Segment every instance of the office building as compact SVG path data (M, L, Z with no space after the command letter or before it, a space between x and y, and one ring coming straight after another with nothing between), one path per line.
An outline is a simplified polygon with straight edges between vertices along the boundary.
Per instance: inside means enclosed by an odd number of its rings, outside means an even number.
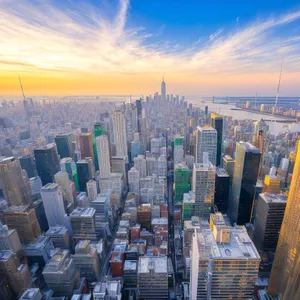
M223 166L225 170L228 174L232 181L233 174L234 168L234 166L235 160L230 156L229 155L225 155L223 158Z
M57 184L61 187L62 191L63 199L65 208L67 209L70 204L74 204L74 201L72 187L72 182L70 181L68 173L60 171L54 175L55 181L56 185Z
M158 257L154 257L140 256L138 262L138 281L139 293L140 299L169 299L168 294L168 258L165 256Z
M264 181L262 191L264 193L275 194L279 194L281 190L280 186L281 184L280 178L274 175L266 175L264 179Z
M123 269L123 273L124 285L125 287L129 287L136 288L137 286L137 265L138 265L136 260L125 260L124 266Z
M106 135L96 136L97 153L98 155L98 161L100 174L100 178L109 178L111 170L110 157L109 145L108 136Z
M90 158L94 161L94 152L92 142L92 137L91 133L81 133L79 137L79 144L81 156L81 159Z
M100 280L100 266L99 259L97 255L97 252L95 247L91 247L90 242L89 240L82 240L76 245L75 250L75 254L71 256L74 262L76 268L80 273L80 277L84 277L89 283Z
M140 134L141 133L138 132L134 133L134 139L131 143L130 145L131 159L131 163L135 162L134 161L134 158L141 154L142 152L142 147L140 139Z
M5 223L9 229L15 229L17 232L21 242L26 244L31 242L37 237L41 234L40 227L37 219L35 213L34 209L33 209L28 206L11 206L4 211L3 215Z
M81 192L86 192L86 186L87 182L93 178L94 174L94 169L93 162L91 158L86 158L76 162L77 172L78 178L79 188Z
M144 155L138 155L138 156L134 158L134 167L138 172L139 170L140 178L143 178L147 176L146 160Z
M40 198L40 191L43 185L42 184L41 180L39 176L35 176L37 177L31 177L29 180L31 191L32 202L33 201L35 201Z
M58 184L54 183L50 183L46 185L41 189L41 195L49 227L59 225L66 225L66 218L63 198L62 189Z
M67 172L70 180L73 181L76 187L76 190L79 191L79 184L78 179L77 168L75 162L69 157L61 159L60 164L60 168L62 172Z
M95 241L99 240L98 239L98 235L96 234L95 221L95 212L96 212L94 208L88 207L90 208L77 208L72 212L70 216L72 229L73 233L73 238L79 241L79 240L83 240L87 239Z
M167 159L165 155L160 155L157 160L157 171L156 175L158 176L162 176L166 177L167 175Z
M47 145L43 147L38 148L34 150L34 153L36 164L38 175L41 179L42 180L42 184L45 185L49 183L54 182L54 175L58 172L60 171L59 161L59 156L57 150L56 144L52 143Z
M57 148L58 153L61 159L66 157L70 157L73 158L74 156L74 152L72 142L73 144L74 139L74 135L71 133L67 134L62 134L58 135L55 137L55 141Z
M217 131L209 125L206 125L203 127L198 126L196 132L196 163L202 163L203 161L203 153L206 152L208 153L209 159L213 166L216 166L217 150Z
M221 168L217 168L216 170L216 174L215 191L214 206L217 207L218 211L223 213L227 213L229 198L230 179L229 175L226 170Z
M174 139L174 165L182 162L184 157L184 150L183 145L184 141L183 137L179 136L176 136Z
M245 228L241 226L233 227L226 226L221 214L216 216L212 223L211 229L198 229L193 235L191 255L190 294L190 299L251 299L253 295L253 289L258 277L258 273L260 257Z
M49 227L48 224L44 207L43 202L41 198L38 198L40 199L34 201L31 205L31 208L33 208L41 230L42 232L46 232L47 231Z
M211 125L217 132L217 153L216 166L220 166L221 164L222 151L223 133L223 116L219 115L215 113L211 113Z
M137 171L133 166L128 172L128 179L129 191L136 194L138 199L139 199L140 191L140 178L139 171Z
M154 157L147 157L146 160L146 164L147 176L153 176L151 175L156 174L157 176L158 172L157 163L157 159Z
M208 219L214 204L215 181L216 173L216 168L206 158L204 164L197 164L199 163L194 164L193 173L193 178L192 189L194 204L194 215L197 216Z
M127 157L128 153L127 148L127 143L126 124L125 119L123 113L119 110L114 110L116 111L112 111L111 115L113 128L114 142L116 146L116 156L123 157Z
M71 243L69 234L67 228L64 226L59 225L51 227L50 227L48 231L45 234L45 236L49 237L51 240L55 248L66 249L70 249Z
M256 246L258 250L275 252L284 215L286 205L287 197L285 194L275 194L263 193L259 195L257 206L256 209L256 214L254 230L254 241Z
M21 248L21 244L17 231L14 229L8 229L8 227L7 225L3 225L0 220L0 250L10 250L13 252L18 254L22 247Z
M26 289L24 293L23 293L19 299L20 300L42 300L43 298L43 297L42 293L41 293L39 288L30 288Z
M181 204L183 199L183 194L189 192L191 187L190 184L190 171L188 167L184 164L180 163L175 166L174 175L174 195L175 193L174 200L174 204Z
M161 84L161 99L163 103L166 101L166 83L164 81L164 77L163 80Z
M126 126L127 142L128 144L132 142L134 138L134 135L137 131L138 133L138 123L137 110L134 104L132 103L126 103L125 108L125 116Z
M194 210L194 203L195 203L193 198L192 193L190 190L189 193L185 193L183 194L182 209L182 219L185 220L190 220L193 214Z
M37 174L36 165L34 160L32 156L30 155L26 155L19 158L19 160L21 165L21 169L27 170L26 171L29 178L37 176Z
M111 280L105 282L97 283L93 291L93 299L96 300L120 300L122 297L121 286L121 282L119 281L115 281Z
M26 256L28 260L29 265L32 265L36 263L38 264L40 268L43 268L47 262L51 259L51 253L54 249L54 246L51 239L49 237L45 236L40 236L35 239L35 240L28 244L24 246L24 251Z
M28 268L28 266L24 264L20 264L19 259L15 253L10 250L2 250L0 253L0 278L6 278L8 283L10 287L13 291L16 298L19 293L21 293L31 286L31 282L30 275Z
M74 262L70 255L68 250L58 249L52 257L51 259L45 267L43 271L43 276L48 287L50 289L54 292L53 296L58 296L71 297L79 279L79 275L76 271Z
M22 176L22 171L21 166L19 161L13 157L0 157L0 181L5 199L9 206L14 205L25 205L31 203L31 195L30 184L28 178L24 173Z
M250 222L254 198L256 182L257 182L258 172L260 160L260 151L256 147L249 143L245 142L236 143L236 157L234 167L233 179L232 184L232 190L229 202L229 208L228 213L230 217L232 222L241 225Z
M117 156L113 156L111 160L111 169L112 173L120 173L124 176L123 177L124 184L127 184L128 180L127 178L128 166L128 157L126 156L119 157Z
M93 180L89 180L86 185L86 187L89 203L90 203L94 200L96 199L98 193L97 192L97 188L96 181Z
M269 282L268 292L272 295L280 293L283 300L292 299L298 299L300 296L300 242L299 235L300 237L300 195L299 191L300 181L300 147L299 144L295 164L291 185L281 228L273 265Z

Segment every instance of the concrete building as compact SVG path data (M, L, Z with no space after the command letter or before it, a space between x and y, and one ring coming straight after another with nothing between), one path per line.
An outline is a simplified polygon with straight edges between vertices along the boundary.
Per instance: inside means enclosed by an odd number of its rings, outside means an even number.
M91 133L81 133L79 136L79 144L81 156L81 159L84 159L88 157L92 158L93 162L94 160L94 152L92 142L92 137Z
M129 191L136 194L138 199L139 199L140 191L140 175L138 170L136 170L133 166L128 172L128 179Z
M208 125L203 126L205 127L201 127L199 126L197 127L196 142L196 163L203 163L203 153L206 152L208 153L209 161L213 164L211 165L216 166L217 150L217 131L212 127Z
M89 180L86 185L88 186L86 187L89 203L90 203L94 200L96 199L98 193L97 192L97 186L96 181L93 180Z
M76 245L75 250L75 254L71 256L74 262L76 268L80 273L80 277L85 277L89 283L100 280L100 268L99 257L98 259L96 248L90 246L90 241L88 240L82 240Z
M3 215L5 223L9 229L15 229L17 232L21 242L24 243L29 243L33 241L37 237L41 234L40 226L36 217L34 209L33 209L28 206L11 206L5 210Z
M254 241L256 246L258 250L275 252L284 215L287 200L287 196L284 194L272 194L264 193L259 195L258 201L256 209L256 214L254 230Z
M190 299L247 299L252 298L254 286L257 281L260 257L245 228L240 226L234 227L227 226L221 214L218 214L211 223L211 229L199 229L193 235L191 255L190 292Z
M134 138L134 134L138 131L138 122L137 111L136 106L132 103L126 103L125 108L125 116L126 126L127 142L128 144L132 142Z
M148 299L146 300L155 299L169 299L168 294L168 261L167 256L158 257L154 257L140 256L138 262L138 283L140 299Z
M174 165L183 162L184 154L183 141L184 141L183 137L180 136L176 136L174 139Z
M146 166L147 172L147 176L152 176L154 174L158 175L157 164L157 159L154 157L147 157L146 160Z
M31 201L31 193L30 184L28 180L22 176L22 171L21 166L19 161L13 157L0 157L0 181L5 199L9 206L14 205L28 205Z
M76 271L74 262L70 255L68 250L58 249L52 257L51 259L45 267L43 271L43 276L47 285L49 289L53 290L54 294L53 296L60 296L71 297L79 279L79 275Z
M121 173L123 174L123 178L124 184L127 184L128 180L127 174L128 172L128 157L126 156L113 156L111 159L111 172L114 173Z
M51 239L49 237L45 236L40 236L37 238L32 242L31 243L24 246L24 250L25 254L28 259L29 266L37 262L40 268L44 267L47 262L51 259L51 252L54 250L54 246Z
M33 201L35 201L40 198L40 191L43 185L42 184L41 180L39 176L34 176L36 177L29 178L30 185L31 191L32 202Z
M167 159L165 155L160 155L157 160L157 171L156 175L158 176L162 176L166 177L167 175Z
M193 215L208 219L212 208L214 204L215 183L216 169L211 162L207 161L204 163L199 163L194 164L193 175L192 189L194 204L194 211Z
M111 281L97 283L93 291L93 294L94 300L121 300L122 296L121 287L121 282L119 281L115 281L109 280Z
M0 220L0 250L10 250L13 252L18 254L22 247L21 244L17 231L14 229L8 229L8 227L7 225L3 225Z
M111 116L113 128L114 142L116 146L116 156L126 157L128 156L127 145L127 141L126 124L124 116L121 110L115 110L111 112Z
M110 175L111 170L110 155L109 143L107 135L96 136L96 144L97 148L98 160L100 174L100 178L108 178Z
M26 289L24 293L23 293L19 299L20 300L42 300L43 298L43 297L42 293L41 293L39 288L30 288Z
M70 204L73 205L74 205L74 200L72 188L72 183L67 172L64 172L60 171L54 175L55 183L56 183L62 188L62 192L64 203L65 208L67 208Z
M138 156L134 158L134 168L139 171L140 177L141 178L143 178L147 176L146 160L144 155L138 155Z
M71 246L71 242L70 237L67 229L65 226L57 225L59 226L54 226L49 228L49 229L45 234L45 236L49 237L51 240L55 248L65 249L69 250Z

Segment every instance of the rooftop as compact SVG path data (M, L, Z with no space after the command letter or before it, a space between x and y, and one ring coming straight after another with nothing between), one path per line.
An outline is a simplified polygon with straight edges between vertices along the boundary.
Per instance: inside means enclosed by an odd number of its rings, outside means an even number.
M39 236L32 242L30 244L24 245L24 249L32 250L37 249L41 249L45 248L49 241L50 240L49 237L45 236Z
M218 177L229 177L229 175L227 171L225 169L221 168L217 168L216 171Z
M243 141L236 143L238 144L245 147L247 153L248 152L252 152L256 153L256 152L260 153L259 149L255 147L255 146L248 142L241 142Z
M60 270L69 257L69 251L67 250L62 249L58 249L54 254L48 263L45 267L43 271L43 273L49 273L56 272L60 271Z
M19 299L20 300L26 300L35 299L35 297L39 294L41 295L39 288L30 288L26 290Z
M52 149L52 148L56 147L56 144L54 143L50 143L46 145L38 148L36 149L33 150L35 151L39 151Z
M56 183L50 183L46 184L46 185L42 187L41 191L46 192L50 192L58 189L58 184Z
M95 209L90 207L88 208L81 208L77 207L71 214L71 218L74 217L93 217L95 214Z
M224 158L228 161L234 161L234 159L229 155L225 155Z
M164 217L166 218L156 218L152 219L152 226L155 225L168 225L168 218Z
M21 206L17 206L13 205L14 206L11 206L4 210L6 211L3 212L7 213L5 212L27 212L29 207L28 205Z
M156 273L166 273L168 272L168 268L167 257L168 256L154 257L141 256L140 258L139 256L138 267L138 273L150 273L148 272L153 271Z
M0 261L7 261L13 254L14 253L10 250L1 250L0 253Z
M211 131L216 132L216 131L213 127L209 125L206 125L202 127L198 126L197 125L197 130L202 132L203 131Z
M58 226L50 227L49 229L45 234L46 236L57 235L63 235L67 233L67 228L64 226L56 225Z
M136 271L137 269L137 261L133 260L125 260L124 266L123 268L124 272L126 270L132 271Z
M15 161L15 158L13 157L0 156L0 164L5 164Z
M230 228L231 230L230 243L217 243L214 237L213 232L209 229L203 229L197 230L196 234L197 238L199 255L200 258L228 259L254 259L260 260L260 257L253 243L248 235L245 226L237 226Z
M273 194L265 193L261 193L260 196L265 202L270 203L286 203L288 197L284 194Z

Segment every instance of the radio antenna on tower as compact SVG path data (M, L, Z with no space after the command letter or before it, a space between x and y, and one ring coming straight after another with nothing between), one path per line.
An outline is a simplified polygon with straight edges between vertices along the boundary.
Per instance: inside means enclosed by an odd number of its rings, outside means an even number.
M284 61L284 57L282 60L281 67L280 71L278 84L277 89L276 97L275 102L275 109L277 108L278 100L278 99L280 88L281 79L282 75L282 70Z

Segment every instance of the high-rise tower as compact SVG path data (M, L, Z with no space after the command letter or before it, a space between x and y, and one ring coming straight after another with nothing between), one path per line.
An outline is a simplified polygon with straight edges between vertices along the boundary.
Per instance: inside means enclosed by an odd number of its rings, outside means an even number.
M31 203L31 190L29 181L24 178L25 174L23 176L19 160L17 160L13 157L2 157L0 160L0 180L5 198L9 206L14 205L25 205Z
M109 144L107 135L96 136L96 142L98 158L99 168L100 174L100 178L109 178L111 169L110 159Z
M300 145L299 145L290 189L285 211L283 222L281 228L278 242L273 266L269 283L269 292L272 294L280 293L283 300L292 299L300 299L300 222L300 175Z
M166 83L164 81L164 77L163 80L161 84L161 100L164 101L166 100Z
M114 140L116 147L116 156L127 156L128 154L127 147L127 143L126 126L125 119L123 113L119 110L114 110L111 115L113 126Z
M213 128L217 131L217 153L216 166L220 166L221 161L222 149L223 130L223 116L213 113L211 115L211 124Z

